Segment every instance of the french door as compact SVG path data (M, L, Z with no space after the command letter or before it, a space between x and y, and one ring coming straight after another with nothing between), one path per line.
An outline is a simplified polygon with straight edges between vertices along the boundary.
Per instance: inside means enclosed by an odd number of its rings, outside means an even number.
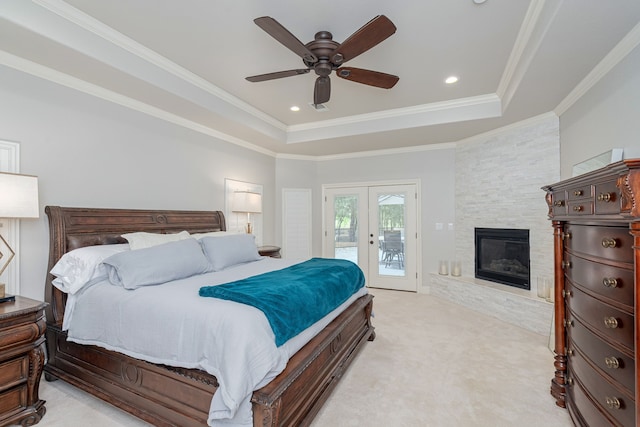
M358 264L364 272L369 287L413 291L417 291L417 193L416 184L403 184L401 185L384 185L353 187L325 188L325 231L323 253L325 257L348 259Z

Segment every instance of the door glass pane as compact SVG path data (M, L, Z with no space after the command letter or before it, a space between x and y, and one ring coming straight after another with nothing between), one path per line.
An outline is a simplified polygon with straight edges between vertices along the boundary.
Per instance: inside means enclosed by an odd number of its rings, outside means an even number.
M379 250L379 274L390 276L405 276L404 253L405 194L399 194L379 193L377 202L378 204L378 222L379 228L378 232Z
M335 250L334 257L337 259L346 259L358 264L358 195L336 195L334 201L334 209L335 215L334 219L335 233Z

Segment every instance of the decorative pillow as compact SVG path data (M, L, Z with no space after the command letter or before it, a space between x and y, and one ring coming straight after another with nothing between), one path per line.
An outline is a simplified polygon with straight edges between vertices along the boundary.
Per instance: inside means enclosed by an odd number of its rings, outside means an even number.
M173 242L190 238L190 234L186 231L180 231L182 232L171 234L166 234L142 232L138 232L122 234L121 236L126 239L129 243L131 250L143 249L159 245L170 242Z
M242 263L254 261L261 259L255 241L255 236L249 234L244 233L240 234L236 234L220 237L203 237L200 241L205 254L211 264L213 271L219 271L231 266Z
M190 236L198 240L199 240L205 237L220 237L238 234L242 233L243 232L235 231L213 231L211 232L190 234Z
M135 289L141 286L155 285L192 276L210 271L210 265L197 240L191 238L183 240L175 241L143 249L135 250L116 254L103 261L108 272L108 277L112 284L119 285L127 289Z
M108 275L105 267L101 264L103 260L115 254L129 250L129 244L115 244L111 245L98 245L79 248L65 253L55 265L50 272L52 275L56 276L52 282L54 286L62 291L73 295L85 286L95 283L100 280L106 279Z

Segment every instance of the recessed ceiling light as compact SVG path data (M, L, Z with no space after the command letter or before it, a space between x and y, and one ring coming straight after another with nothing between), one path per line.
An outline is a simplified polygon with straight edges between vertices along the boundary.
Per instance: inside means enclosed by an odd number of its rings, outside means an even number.
M296 106L295 104L294 106L290 107L290 110L294 112L296 112L300 111L300 107Z
M452 84L457 82L458 81L458 77L454 76L449 76L445 81L446 84Z
M474 0L472 1L476 4L482 4L486 2L486 0Z

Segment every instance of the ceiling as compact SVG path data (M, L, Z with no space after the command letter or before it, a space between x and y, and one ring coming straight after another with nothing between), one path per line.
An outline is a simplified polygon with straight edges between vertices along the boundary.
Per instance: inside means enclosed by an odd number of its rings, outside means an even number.
M137 0L3 0L0 4L0 65L29 73L203 133L271 155L328 157L375 150L409 150L427 145L455 142L552 111L559 115L640 42L640 0L616 0L615 7L602 0L488 0L480 5L471 0L445 0L394 2L379 0L327 0L311 4L297 0L183 0L179 1ZM400 81L391 89L380 89L331 76L331 98L321 113L312 107L315 73L256 83L245 80L247 76L305 67L301 59L252 22L256 17L272 16L305 44L320 30L330 31L340 43L378 14L387 16L398 28L395 34L345 65L399 75ZM450 74L460 77L456 84L448 85L443 82ZM297 113L289 109L294 105L301 107Z

